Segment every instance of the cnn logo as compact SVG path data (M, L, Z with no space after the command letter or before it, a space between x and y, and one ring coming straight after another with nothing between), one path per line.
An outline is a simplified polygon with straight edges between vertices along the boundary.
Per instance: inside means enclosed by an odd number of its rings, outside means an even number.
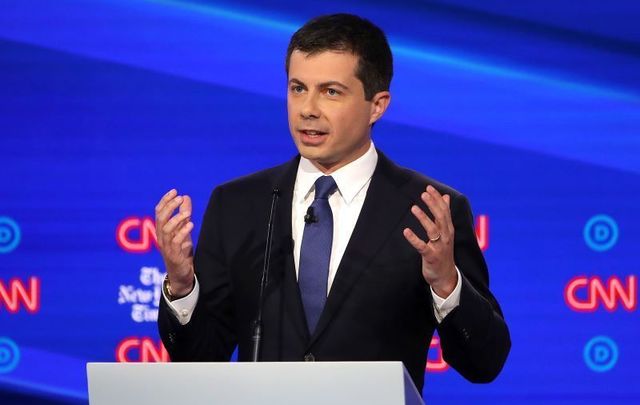
M619 276L612 276L608 280L604 281L599 277L578 276L571 279L567 284L564 291L564 296L566 304L573 310L579 312L594 312L601 306L610 312L617 310L620 306L628 311L633 311L637 309L638 300L637 285L637 278L634 274L626 277L626 284Z
M116 349L116 360L119 362L169 362L170 358L168 353L163 345L161 341L156 342L148 337L139 338L135 337L129 337L122 340L118 345Z
M155 245L157 248L157 239L155 229L155 223L153 219L149 217L140 218L136 217L128 217L119 223L116 230L116 238L117 242L122 249L131 253L144 253L149 252Z
M41 280L37 277L29 277L28 282L24 283L21 279L13 278L7 284L0 279L0 309L3 305L10 314L15 314L23 307L27 313L34 314L40 310L41 300Z

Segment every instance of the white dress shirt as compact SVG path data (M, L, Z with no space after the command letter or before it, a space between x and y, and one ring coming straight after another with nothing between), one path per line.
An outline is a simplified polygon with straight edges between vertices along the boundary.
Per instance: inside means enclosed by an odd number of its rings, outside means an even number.
M337 191L330 195L329 200L334 220L333 238L328 277L327 294L329 293L339 265L353 231L364 202L378 158L372 141L369 148L363 156L337 170L331 174L337 185ZM292 235L294 242L294 259L296 278L298 273L301 246L305 223L304 217L315 196L314 184L317 179L324 175L312 162L301 156L294 187L292 206ZM196 305L199 293L199 284L196 277L194 288L191 293L185 297L171 301L162 293L171 310L183 326L188 323ZM446 299L440 297L431 289L434 305L434 313L438 323L459 304L461 285L461 276L459 270L455 268L458 274L456 287Z

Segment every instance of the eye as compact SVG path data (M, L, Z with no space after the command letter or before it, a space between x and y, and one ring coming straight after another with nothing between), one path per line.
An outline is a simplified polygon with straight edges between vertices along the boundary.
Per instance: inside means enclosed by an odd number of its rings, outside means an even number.
M304 90L303 86L299 85L294 85L291 87L291 91L294 93L299 94L303 92Z
M327 92L328 95L334 97L332 96L337 96L341 93L337 90L332 88L328 88L326 92Z

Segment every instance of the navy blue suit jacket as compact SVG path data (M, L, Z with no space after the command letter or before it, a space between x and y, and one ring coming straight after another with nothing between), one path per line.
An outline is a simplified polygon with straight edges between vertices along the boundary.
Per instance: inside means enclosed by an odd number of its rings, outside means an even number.
M467 199L457 191L432 179L396 165L378 151L379 157L361 212L337 272L323 312L314 333L310 335L307 328L294 268L291 216L293 191L299 156L284 164L223 184L214 190L204 216L195 256L195 269L200 285L200 296L190 322L183 327L170 312L165 302L161 300L158 323L162 340L173 361L228 361L236 346L240 362L251 359L252 322L256 316L272 190L277 187L280 191L275 220L273 246L268 284L265 295L263 317L262 361L402 361L420 391L423 385L427 353L433 332L438 328L444 360L472 382L491 382L501 370L510 349L510 336L499 305L488 287L488 271L474 232L472 215ZM455 233L454 256L462 277L460 304L438 325L434 315L430 290L422 275L420 256L403 237L402 230L408 226L424 239L427 235L410 211L411 204L417 204L431 215L419 196L428 184L451 196L451 210Z

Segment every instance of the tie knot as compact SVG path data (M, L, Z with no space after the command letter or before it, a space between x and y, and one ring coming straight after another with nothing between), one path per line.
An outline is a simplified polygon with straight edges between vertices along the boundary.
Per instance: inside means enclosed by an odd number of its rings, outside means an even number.
M315 185L315 195L314 199L328 199L329 195L336 190L337 186L334 179L330 176L321 176L316 180Z

